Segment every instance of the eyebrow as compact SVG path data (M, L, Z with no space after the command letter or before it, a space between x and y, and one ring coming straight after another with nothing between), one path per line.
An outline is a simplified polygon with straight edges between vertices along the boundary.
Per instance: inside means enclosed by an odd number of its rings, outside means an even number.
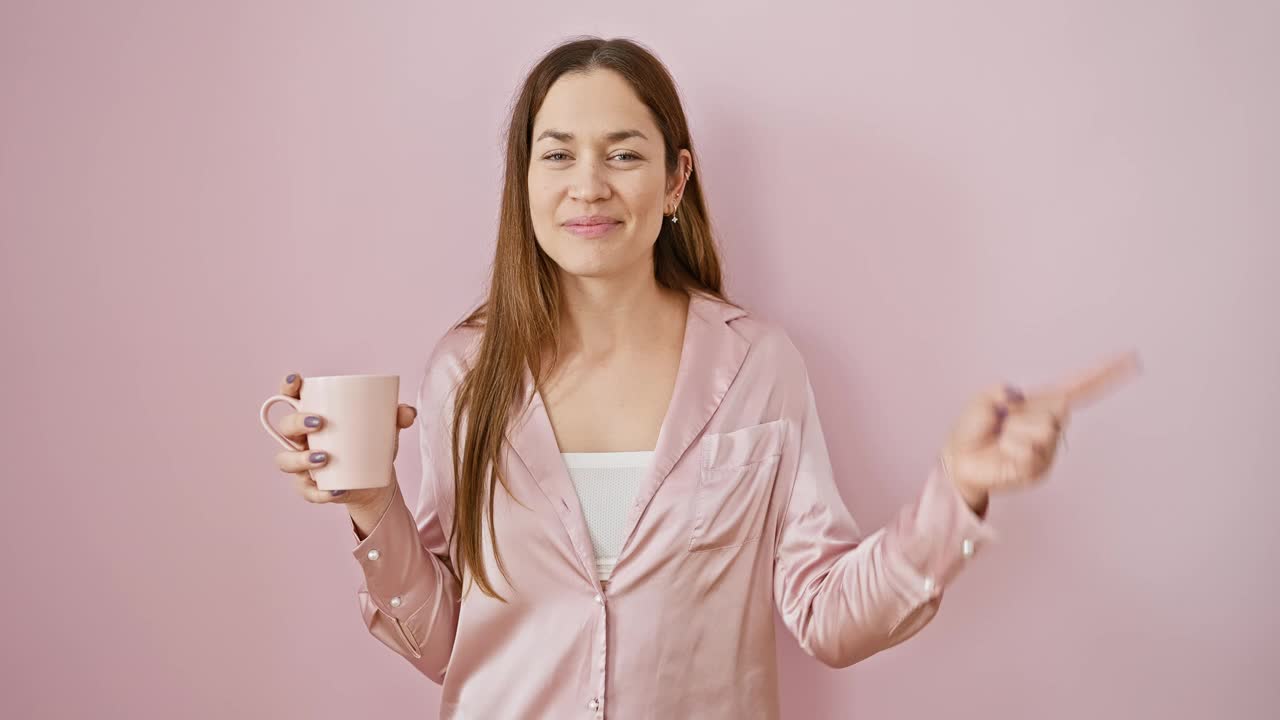
M625 129L608 132L604 136L605 140L611 143L618 142L629 138L636 137L647 140L647 136L637 129ZM535 139L535 143L547 138L551 138L561 142L569 142L573 140L575 136L571 133L566 132L553 129L546 129Z

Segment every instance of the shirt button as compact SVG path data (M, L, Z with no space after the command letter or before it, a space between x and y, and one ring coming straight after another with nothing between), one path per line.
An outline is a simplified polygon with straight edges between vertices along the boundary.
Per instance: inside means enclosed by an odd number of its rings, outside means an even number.
M392 608L399 608L402 604L402 599L400 596L396 596L391 599L389 603Z
M971 539L965 538L962 543L962 555L967 558L972 556L974 553L974 543Z
M598 699L593 697L588 704L588 708L593 711L597 710L599 706Z
M604 604L604 601L601 595L597 594L594 598L595 602L602 605Z
M932 592L935 586L935 580L931 577L926 577L923 582L923 587L926 592Z
M380 556L380 552L376 549L371 549L367 554L368 559L372 561L378 560Z

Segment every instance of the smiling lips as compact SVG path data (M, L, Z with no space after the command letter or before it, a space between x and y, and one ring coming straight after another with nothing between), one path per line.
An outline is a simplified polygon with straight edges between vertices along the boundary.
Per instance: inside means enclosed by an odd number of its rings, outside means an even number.
M566 230L581 237L595 238L607 234L621 225L620 221L604 216L585 216L572 219L565 224Z

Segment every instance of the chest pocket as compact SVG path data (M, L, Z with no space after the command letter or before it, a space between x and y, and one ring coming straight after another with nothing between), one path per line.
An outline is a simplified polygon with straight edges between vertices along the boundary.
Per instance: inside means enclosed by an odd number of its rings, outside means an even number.
M762 534L767 505L779 463L785 431L785 419L779 419L727 432L702 436L700 441L701 463L698 483L694 496L694 518L689 547L690 551L707 550L737 546L759 538Z

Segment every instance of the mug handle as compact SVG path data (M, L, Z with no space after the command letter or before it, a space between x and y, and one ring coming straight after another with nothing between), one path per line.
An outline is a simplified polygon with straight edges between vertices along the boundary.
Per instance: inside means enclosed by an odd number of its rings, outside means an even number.
M296 412L300 412L298 401L290 396L280 395L274 395L266 400L260 411L260 419L263 426L272 437L288 450L297 451L303 451L307 448L296 443L283 435L270 423L268 415L270 408L275 404L281 402L289 404Z

